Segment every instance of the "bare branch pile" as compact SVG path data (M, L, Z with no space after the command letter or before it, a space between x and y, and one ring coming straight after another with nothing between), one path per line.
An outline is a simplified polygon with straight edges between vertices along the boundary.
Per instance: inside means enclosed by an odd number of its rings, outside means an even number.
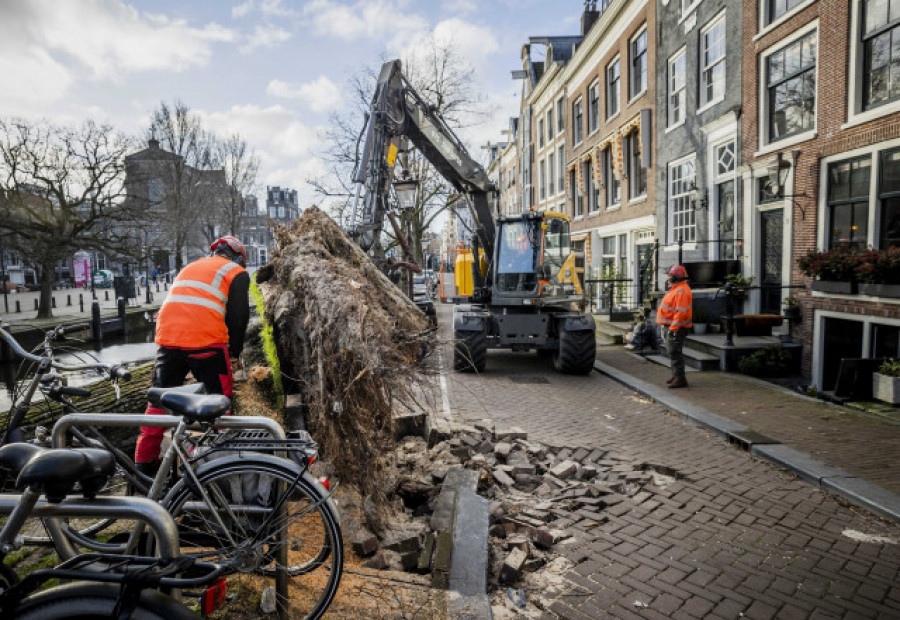
M307 405L307 424L328 460L334 463L340 480L356 484L364 495L372 495L378 504L383 496L382 483L387 455L394 448L392 412L396 409L413 407L424 375L423 353L431 349L433 335L422 312L387 279L341 228L323 212L313 206L289 227L280 227L276 232L277 249L269 265L256 275L265 299L266 315L275 332L283 375Z

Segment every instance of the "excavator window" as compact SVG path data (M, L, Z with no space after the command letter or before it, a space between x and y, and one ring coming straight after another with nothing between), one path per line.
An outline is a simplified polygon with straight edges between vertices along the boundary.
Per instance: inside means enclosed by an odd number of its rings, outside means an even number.
M537 286L536 266L539 262L540 240L540 220L522 220L500 223L501 229L498 236L499 246L497 272L497 288L504 292L529 292L535 290Z
M546 221L546 228L544 231L544 247L543 264L550 267L550 277L554 279L571 252L568 222L561 218L552 218L548 217Z

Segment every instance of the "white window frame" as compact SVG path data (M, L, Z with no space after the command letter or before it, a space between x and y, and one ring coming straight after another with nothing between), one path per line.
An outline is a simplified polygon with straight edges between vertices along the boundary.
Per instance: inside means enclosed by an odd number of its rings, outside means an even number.
M557 193L565 193L565 176L566 172L565 163L565 144L560 144L557 149L557 181L558 185L557 189Z
M726 14L723 10L703 27L700 32L699 67L699 81L700 89L698 103L698 114L724 100L727 81L727 35ZM721 25L723 29L722 38L722 56L710 65L705 65L705 36L713 29ZM705 80L707 69L720 64L722 65L723 73L721 83L721 92L708 100L706 98L707 84Z
M601 150L601 160L604 194L604 199L607 211L615 210L621 207L622 201L622 184L620 179L615 179L615 165L614 154L611 145ZM618 202L611 202L610 197L611 187L613 183L619 183Z
M556 194L555 181L555 165L554 161L555 157L555 153L552 148L547 156L547 183L548 187L547 194L548 199Z
M602 100L599 86L599 79L592 83L588 89L588 137L594 134L600 129L601 111ZM593 116L591 109L592 93L596 93L596 116Z
M799 4L775 20L767 24L768 12L768 0L758 0L758 14L759 18L758 29L758 34L753 37L754 41L793 17L817 0L807 0Z
M686 117L686 77L687 73L686 68L686 48L683 47L670 58L667 64L667 93L666 97L667 125L666 132L684 124ZM674 65L679 59L683 60L682 82L680 89L673 93ZM673 122L672 113L672 99L674 94L680 94L679 99L681 103L680 107L681 115L679 119Z
M821 98L819 94L819 80L821 41L818 35L818 18L804 27L797 30L760 53L758 57L758 103L759 113L758 136L760 148L753 156L759 156L807 141L817 136L819 116L818 109ZM782 50L813 31L817 32L817 50L815 70L816 98L813 127L808 131L785 138L770 142L768 138L769 115L768 96L768 84L766 66L768 58L773 54Z
M680 230L690 231L690 235L682 237L684 244L695 243L697 234L696 214L693 206L690 202L690 191L691 181L696 182L696 152L669 163L667 170L667 181L666 185L667 191L667 240L671 243L676 243L678 239L675 222L675 202L679 201L688 207L678 210L678 214L685 213L689 214L690 224L676 227ZM677 195L674 191L674 185L676 181L673 177L673 170L689 163L693 164L693 172L690 180L687 175L676 180L684 185Z
M545 200L547 196L546 191L547 187L546 170L546 163L544 159L539 160L539 199L541 202Z
M628 103L629 105L647 92L650 79L649 70L649 60L651 39L645 23L629 40L628 53L628 88L629 98ZM646 34L646 48L644 52L644 59L646 64L645 81L641 90L633 94L631 93L633 76L633 66L634 62L633 51L633 44L642 34ZM620 79L621 77L621 67L620 69Z
M628 175L629 179L628 186L629 203L638 201L647 197L647 190L650 180L649 170L647 169L643 191L638 194L633 194L634 184L641 171L635 171L635 167L640 168L640 161L635 162L633 149L635 145L640 143L640 135L638 130L634 130L627 135L623 137L623 147L627 152L623 158L627 163Z
M545 122L547 129L547 141L550 142L556 134L556 130L553 124L553 116L554 112L552 104L545 114Z
M584 122L583 124L584 114L583 97L581 95L573 101L572 106L573 113L572 115L573 121L572 125L573 133L572 140L573 138L573 146L579 145L584 139ZM577 105L581 113L581 121L577 120L579 115L574 112ZM579 129L577 137L575 131L576 127L576 122Z
M718 222L720 206L719 202L718 185L731 181L734 185L735 198L733 227L737 232L739 221L739 190L740 180L737 173L738 167L737 163L739 146L737 142L737 137L734 132L726 137L710 143L708 156L709 168L707 178L711 179L710 186L707 191L707 211L709 226L708 238L719 240L718 231ZM732 170L724 172L719 171L718 151L729 144L733 145L732 162ZM721 243L716 243L712 249L713 258L721 259ZM735 240L735 252L737 257L738 248Z
M886 103L868 110L863 110L863 78L864 48L862 42L863 29L862 16L863 0L851 0L850 39L848 74L848 98L847 123L842 125L840 129L845 129L879 118L900 112L900 100Z
M620 55L616 55L605 67L605 86L604 115L607 123L620 114L622 106L621 89L622 84L621 73L621 59ZM609 112L609 96L611 92L609 78L609 69L618 62L618 77L616 81L615 96L616 94L616 109L611 115Z
M863 322L862 349L863 358L871 355L872 323L895 326L900 325L900 319L891 317L849 313L816 309L814 313L813 326L812 379L814 385L821 389L824 372L824 360L823 351L825 343L824 338L824 319L831 318ZM829 301L843 296L813 291L812 294L813 298L824 298ZM881 299L881 302L893 305L897 303L893 300ZM847 299L857 300L860 296L855 295Z
M557 130L556 134L559 135L565 132L565 120L566 116L565 112L565 97L561 97L556 100Z
M544 147L546 143L545 139L544 124L544 119L539 117L538 122L538 147L539 149Z
M684 20L689 14L693 12L695 8L699 5L702 0L681 0L681 20Z

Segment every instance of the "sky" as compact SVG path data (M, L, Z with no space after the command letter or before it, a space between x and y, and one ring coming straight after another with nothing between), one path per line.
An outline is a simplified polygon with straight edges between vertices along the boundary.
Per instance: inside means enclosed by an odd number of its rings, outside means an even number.
M575 0L195 0L0 0L0 114L73 125L89 119L106 123L135 136L147 130L151 112L162 101L181 101L201 116L205 127L225 137L237 131L260 158L257 195L264 205L266 185L296 188L302 208L319 201L306 182L325 174L323 135L332 114L348 108L349 77L368 67L375 71L385 59L404 57L432 38L453 44L475 71L474 91L483 99L487 115L481 123L460 133L472 156L483 161L481 145L503 140L509 117L518 115L520 83L512 79L509 71L521 68L519 53L529 36L576 34L584 2Z

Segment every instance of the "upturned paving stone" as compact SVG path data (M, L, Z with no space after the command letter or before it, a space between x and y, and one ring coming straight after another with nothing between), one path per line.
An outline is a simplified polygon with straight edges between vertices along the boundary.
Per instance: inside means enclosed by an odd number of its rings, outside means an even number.
M573 475L577 470L577 465L574 461L568 460L564 460L553 467L550 471L555 477L564 480Z
M513 548L504 560L498 577L501 584L511 584L517 581L524 564L528 557L526 551L521 548Z

